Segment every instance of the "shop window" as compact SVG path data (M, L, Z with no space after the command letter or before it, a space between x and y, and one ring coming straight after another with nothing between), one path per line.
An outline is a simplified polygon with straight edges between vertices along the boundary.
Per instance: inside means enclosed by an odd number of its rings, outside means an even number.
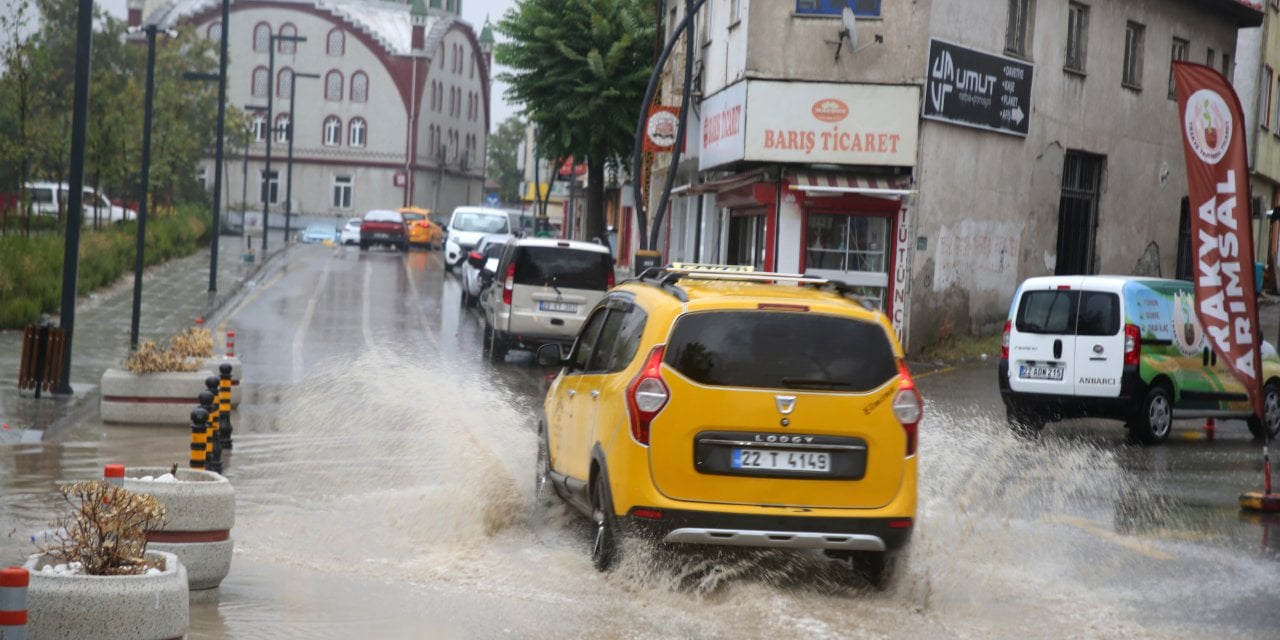
M860 17L880 17L881 0L796 0L795 12L799 14L840 15L845 6L852 8L855 14Z
M874 216L859 216L844 214L812 213L807 219L805 268L807 272L827 272L852 285L860 287L859 294L875 305L882 304L888 283L890 224L889 218Z

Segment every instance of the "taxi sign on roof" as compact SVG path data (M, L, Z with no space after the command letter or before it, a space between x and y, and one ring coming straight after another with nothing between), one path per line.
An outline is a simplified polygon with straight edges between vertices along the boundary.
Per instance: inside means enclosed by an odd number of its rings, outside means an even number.
M754 267L750 265L730 265L718 264L696 263L684 263L679 262L671 264L670 269L682 271L702 271L725 272L754 272Z

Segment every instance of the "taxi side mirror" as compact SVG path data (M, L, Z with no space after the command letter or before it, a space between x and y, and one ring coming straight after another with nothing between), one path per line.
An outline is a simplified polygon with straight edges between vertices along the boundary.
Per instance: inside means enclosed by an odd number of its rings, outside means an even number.
M544 344L537 349L536 356L536 361L541 366L562 366L566 362L560 345L556 344Z

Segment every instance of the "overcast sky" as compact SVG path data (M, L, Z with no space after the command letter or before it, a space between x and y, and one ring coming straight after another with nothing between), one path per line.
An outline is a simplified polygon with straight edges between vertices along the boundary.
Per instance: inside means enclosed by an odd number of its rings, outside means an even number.
M463 19L472 24L478 34L487 18L495 25L505 13L516 5L517 0L462 0L463 12ZM491 120L491 131L505 120L515 114L516 108L506 103L502 96L507 86L502 83L494 82L492 91ZM127 19L127 0L97 0L98 6L122 20ZM0 0L0 11L8 13L16 0ZM501 40L502 36L495 32L495 37Z

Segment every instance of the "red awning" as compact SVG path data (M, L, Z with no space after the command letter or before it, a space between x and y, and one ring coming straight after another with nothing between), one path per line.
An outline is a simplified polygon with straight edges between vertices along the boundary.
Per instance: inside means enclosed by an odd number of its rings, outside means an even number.
M894 199L915 193L915 189L911 188L911 176L877 176L841 173L795 172L788 177L789 188L793 190L816 193L847 193Z

